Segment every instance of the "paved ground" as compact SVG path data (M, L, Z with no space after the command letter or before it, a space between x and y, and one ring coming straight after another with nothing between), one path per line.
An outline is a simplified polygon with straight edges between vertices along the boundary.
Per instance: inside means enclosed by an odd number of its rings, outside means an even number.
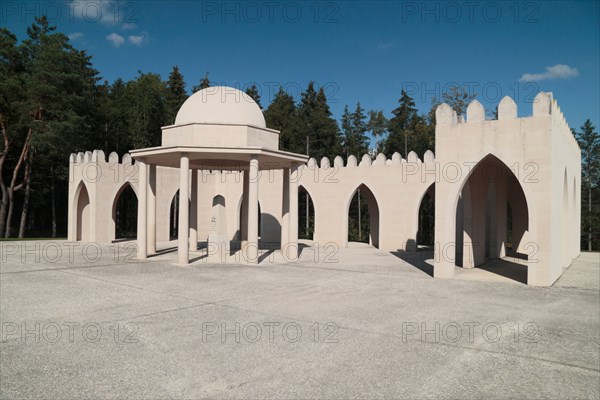
M600 398L600 255L583 253L552 288L536 288L514 283L432 279L425 263L413 266L394 256L361 245L335 253L330 249L304 249L301 262L289 265L267 258L258 266L205 262L198 252L196 264L186 267L175 266L173 252L142 263L122 261L129 253L128 243L102 247L102 256L95 260L95 246L88 246L86 262L80 246L71 253L66 242L60 243L62 255L56 256L57 245L46 242L29 242L25 262L21 262L22 247L3 242L0 272L0 319L3 327L0 348L0 398L19 398L443 398Z

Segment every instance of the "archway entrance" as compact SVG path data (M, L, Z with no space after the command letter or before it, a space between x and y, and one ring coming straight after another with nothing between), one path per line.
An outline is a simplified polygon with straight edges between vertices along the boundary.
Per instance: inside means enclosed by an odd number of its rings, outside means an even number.
M121 189L116 196L112 209L112 217L114 224L114 239L127 239L136 238L137 234L137 214L138 202L137 197L133 189L129 183L126 183Z
M91 238L91 207L89 195L85 184L81 181L76 198L76 217L77 221L76 228L76 240L81 241L89 241Z
M361 184L354 192L348 205L347 242L359 242L368 243L375 247L379 247L379 210L377 202L373 193L366 185Z
M460 193L456 211L456 265L467 269L478 268L527 284L527 265L522 261L528 259L525 252L527 232L529 228L529 217L526 199L520 183L512 172L503 162L493 155L488 155L473 168Z
M303 239L314 240L315 222L315 211L314 204L311 197L304 187L300 185L298 191L298 223L299 239Z
M417 247L432 247L434 244L435 222L435 184L432 184L425 193L422 199L419 207L418 222L418 229L416 237Z

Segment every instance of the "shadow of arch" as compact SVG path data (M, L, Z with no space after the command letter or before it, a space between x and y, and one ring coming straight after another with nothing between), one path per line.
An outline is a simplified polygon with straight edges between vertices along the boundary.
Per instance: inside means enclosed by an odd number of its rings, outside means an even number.
M92 224L91 217L91 204L88 190L83 180L79 184L74 194L74 204L73 211L75 215L76 241L91 241L91 228Z
M435 183L432 183L422 195L418 205L417 220L416 246L433 246L434 242L435 222Z
M169 240L173 240L178 238L179 220L179 195L180 191L177 189L169 205L170 209L169 210L169 223L168 227L169 231ZM188 209L191 208L191 201L188 197Z
M348 217L346 220L346 232L347 242L361 242L368 243L377 248L379 247L379 207L375 196L370 188L364 184L360 184L352 193L349 197L346 204L346 214Z
M526 259L526 254L521 252L529 227L529 214L528 202L522 186L508 166L496 156L490 153L484 157L470 170L459 191L455 210L456 224L455 241L456 245L455 264L467 268L477 267L527 284L527 266L501 259L512 251L512 255ZM508 238L512 235L512 250L509 245ZM489 264L485 264L492 260L498 260ZM512 233L509 228L512 223Z
M241 241L247 239L247 222L243 215L244 211L243 206L243 194L238 201L238 211L236 215L238 216L237 226L237 230L234 236L234 240ZM264 236L262 231L263 225L263 215L261 209L260 201L258 201L258 223L259 241Z
M113 197L111 212L111 232L113 240L120 239L129 239L137 237L137 220L138 198L134 187L129 182L125 182L118 189Z
M317 223L316 214L316 207L315 209L313 198L308 191L303 185L298 185L298 211L299 212L298 219L299 239L305 239L314 240Z

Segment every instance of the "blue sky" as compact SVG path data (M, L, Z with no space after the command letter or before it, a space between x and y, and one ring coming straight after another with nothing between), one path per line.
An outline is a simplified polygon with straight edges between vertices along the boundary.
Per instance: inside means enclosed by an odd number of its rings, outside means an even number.
M208 70L212 83L243 87L256 82L266 107L280 84L297 98L310 80L325 88L335 117L339 119L345 103L352 108L359 100L366 109L382 109L389 118L404 86L413 97L422 113L429 110L432 96L439 97L444 89L455 82L469 87L488 110L492 110L503 95L510 95L518 102L520 116L531 115L531 102L537 91L552 91L572 127L578 127L589 117L597 127L600 123L600 10L598 1L453 2L435 1L259 1L255 2L183 1L78 1L71 5L62 1L18 2L3 1L0 7L0 22L22 38L35 15L46 13L59 30L70 35L77 47L88 51L104 79L133 78L139 71L160 73L165 80L173 65L179 65L190 90Z

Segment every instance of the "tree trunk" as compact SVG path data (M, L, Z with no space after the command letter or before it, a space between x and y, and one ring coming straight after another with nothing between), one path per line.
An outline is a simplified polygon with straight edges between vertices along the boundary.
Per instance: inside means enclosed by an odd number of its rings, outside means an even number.
M56 210L55 189L55 183L53 167L51 167L51 207L52 229L52 238L56 238L57 229L56 218Z
M11 233L11 225L14 206L14 193L23 187L23 183L17 185L16 183L19 172L24 162L27 162L30 148L31 138L34 131L33 126L31 126L28 131L27 135L24 142L22 150L17 163L14 168L10 185L8 188L8 211L6 221L5 234L5 238L9 238ZM33 122L41 121L43 108L38 107L33 114ZM2 120L2 125L4 128L4 123Z
M592 252L592 194L591 179L588 178L588 251Z
M4 234L5 226L6 216L8 205L8 192L6 184L3 178L3 167L8 154L9 146L10 142L8 138L8 133L5 125L4 118L2 114L0 114L0 123L3 139L3 143L4 145L1 153L0 154L0 189L1 193L0 206L0 237Z
M28 159L25 169L24 179L25 189L21 218L18 236L19 239L24 238L25 231L29 205L30 193L32 166L33 161L31 155Z

